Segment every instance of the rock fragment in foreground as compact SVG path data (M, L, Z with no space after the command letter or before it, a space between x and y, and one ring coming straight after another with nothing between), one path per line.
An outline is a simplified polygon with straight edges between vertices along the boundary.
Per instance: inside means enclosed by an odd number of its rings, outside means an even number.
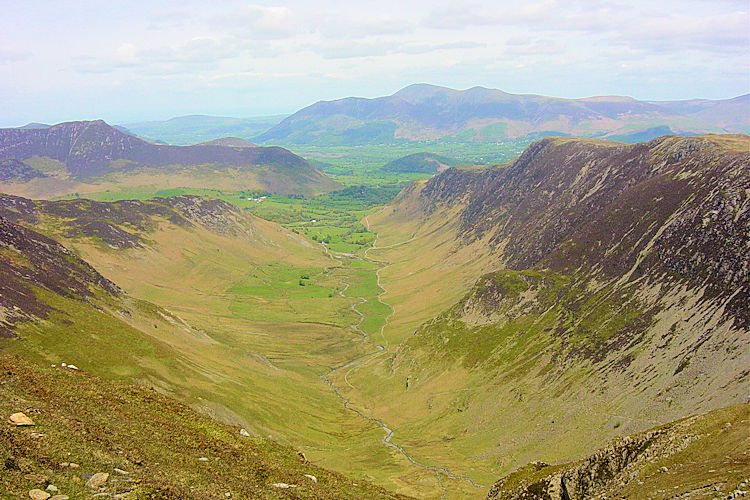
M106 483L109 477L108 473L99 472L92 475L85 484L89 488L96 489Z
M31 426L35 425L31 418L21 412L17 412L9 416L9 422L17 426Z

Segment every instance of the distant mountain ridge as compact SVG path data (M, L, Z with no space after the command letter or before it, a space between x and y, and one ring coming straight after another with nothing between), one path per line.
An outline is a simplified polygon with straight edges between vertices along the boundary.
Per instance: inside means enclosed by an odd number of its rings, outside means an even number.
M16 160L42 171L56 171L59 177L69 181L85 181L110 175L125 177L144 172L151 176L179 176L183 187L205 187L205 177L221 178L224 185L240 189L262 189L283 193L311 193L328 191L338 186L303 159L287 150L279 147L229 147L217 144L186 146L173 146L150 143L112 127L101 120L80 122L66 122L42 129L0 129L0 160ZM167 178L156 182L169 182Z
M293 114L257 138L261 142L277 142L285 144L359 144L433 140L478 142L541 137L547 135L571 135L589 137L623 136L656 127L668 127L673 133L692 134L711 132L750 132L750 94L726 100L656 101L643 101L621 96L603 96L578 99L567 99L528 94L511 94L495 89L475 87L463 91L425 84L414 84L388 96L371 99L351 97L332 101L320 101Z
M186 115L172 118L168 120L128 123L122 126L136 135L174 145L190 145L208 141L218 138L230 136L239 137L243 139L251 139L280 122L286 115L265 116L246 118L200 115Z

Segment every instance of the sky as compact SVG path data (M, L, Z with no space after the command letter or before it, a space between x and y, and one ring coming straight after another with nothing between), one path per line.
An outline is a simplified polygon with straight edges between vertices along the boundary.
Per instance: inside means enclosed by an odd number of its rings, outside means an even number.
M388 95L412 83L428 83L462 89L479 85L515 93L529 93L572 98L599 95L625 95L648 100L671 100L697 98L726 99L750 92L750 20L747 0L608 0L598 1L552 0L462 2L457 0L299 1L182 0L70 1L0 0L0 126L18 126L30 122L54 123L79 119L104 119L111 123L126 123L194 114L246 117L291 113L314 102L351 96L370 97Z

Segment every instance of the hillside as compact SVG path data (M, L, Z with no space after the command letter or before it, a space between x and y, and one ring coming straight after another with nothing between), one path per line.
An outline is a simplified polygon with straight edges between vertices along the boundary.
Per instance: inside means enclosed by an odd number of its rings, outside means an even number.
M0 411L4 417L20 411L33 419L32 427L17 427L4 423L0 431L0 459L3 463L0 478L0 495L6 498L28 498L31 489L46 490L50 485L71 498L87 498L94 494L107 497L130 492L132 498L188 499L234 498L343 498L404 498L362 481L354 481L311 464L293 448L281 446L268 439L240 435L240 428L222 424L148 388L109 382L84 372L59 366L43 367L18 357L0 353ZM102 486L87 487L90 476L96 473L109 474Z
M256 147L258 146L244 139L236 137L223 137L204 142L198 145L210 145L231 147L238 148Z
M388 172L409 173L437 173L460 164L459 160L428 152L411 154L394 160L384 165L381 170Z
M547 498L554 500L583 498L737 498L745 495L750 487L750 459L746 451L750 445L750 405L746 404L713 411L705 415L693 416L636 435L619 438L610 445L577 462L552 466L539 462L535 462L495 483L488 495L488 499L517 500L532 498Z
M308 145L354 145L425 141L493 143L497 141L518 140L529 142L537 138L554 135L592 137L615 135L626 137L659 127L669 128L673 133L690 134L713 132L736 132L747 133L750 129L750 118L747 113L750 95L724 100L648 102L620 96L607 96L578 99L566 99L527 94L510 94L499 90L477 87L461 91L418 83L405 88L390 96L371 99L353 98L318 102L295 113L255 139L261 142ZM640 137L636 135L631 139L636 142Z
M185 196L139 201L98 202L82 199L49 202L0 195L0 216L58 241L123 290L116 298L100 293L93 309L84 302L35 289L35 295L51 308L46 318L36 315L12 325L13 334L24 340L9 340L2 349L43 364L72 363L89 373L108 380L145 384L221 422L244 428L253 436L271 436L274 441L300 449L315 464L407 495L432 496L441 489L432 470L420 470L382 444L381 429L347 409L320 376L356 357L369 353L370 347L352 327L360 318L353 306L364 297L374 302L364 327L371 330L379 328L376 298L378 291L373 265L349 266L342 256L335 258L315 243L225 202Z
M29 490L53 486L72 498L92 493L118 494L133 491L137 498L216 498L229 493L241 498L282 498L291 496L282 486L291 483L294 497L315 498L393 498L397 497L364 482L355 482L307 463L294 448L280 446L268 439L239 434L239 427L224 425L148 388L109 381L101 376L121 378L129 373L141 380L160 381L159 390L164 393L165 371L199 382L201 377L195 366L184 364L177 340L195 338L200 334L164 308L132 298L61 244L0 216L0 342L0 410L5 418L20 411L33 420L33 426L23 427L4 423L0 431L0 497L27 498ZM102 487L88 487L86 475L99 472L110 474ZM30 207L22 200L11 199L20 213ZM174 205L186 208L189 200L177 200Z
M516 161L501 167L450 169L428 180L411 185L388 207L365 220L380 237L368 256L388 263L378 275L386 291L381 299L395 309L383 333L394 348L376 362L347 375L346 395L354 401L367 401L376 416L395 425L402 436L422 434L410 442L412 453L421 458L440 456L443 464L484 483L535 460L555 463L584 456L611 438L743 401L750 388L749 318L750 302L749 225L750 137L729 136L665 137L634 145L586 139L551 138L534 143Z
M69 122L42 129L0 129L0 159L20 161L29 167L47 174L47 178L25 182L5 182L0 185L0 191L13 194L25 194L44 197L78 192L83 193L115 186L129 186L146 185L158 188L181 187L204 187L208 181L213 187L231 189L258 189L281 193L318 193L332 190L338 185L309 165L305 160L282 148L276 147L228 147L220 145L171 146L150 143L116 129L101 121L87 122Z
M9 182L22 183L27 182L35 178L45 177L45 174L32 168L24 163L14 159L4 159L0 161L0 182Z

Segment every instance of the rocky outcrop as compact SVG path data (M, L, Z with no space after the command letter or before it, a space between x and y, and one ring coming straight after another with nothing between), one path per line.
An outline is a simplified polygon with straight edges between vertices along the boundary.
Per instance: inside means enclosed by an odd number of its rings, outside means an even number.
M506 500L545 499L550 500L576 500L590 498L641 498L635 491L646 490L652 498L679 498L704 497L700 490L709 490L710 496L723 498L720 492L732 493L739 484L744 486L749 469L741 448L749 441L745 435L750 425L747 420L750 405L743 405L689 418L632 436L618 438L606 447L577 462L552 466L537 461L497 481L488 493L487 499ZM719 465L712 465L712 446L716 451L730 449ZM710 470L706 478L694 477Z

